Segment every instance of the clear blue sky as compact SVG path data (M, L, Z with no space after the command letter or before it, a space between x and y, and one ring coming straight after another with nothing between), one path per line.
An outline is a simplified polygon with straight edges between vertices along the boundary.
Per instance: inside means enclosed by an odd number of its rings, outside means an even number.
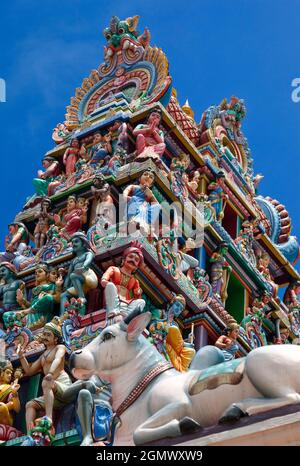
M33 193L32 182L44 153L52 147L51 133L57 122L64 121L65 108L75 89L89 73L103 61L103 46L105 42L101 32L114 14L123 19L136 14L140 15L139 31L148 26L151 32L153 44L163 48L169 59L171 75L182 104L188 97L198 120L209 105L219 103L226 95L227 99L233 94L245 99L248 112L243 128L253 154L255 172L263 172L265 177L260 186L260 193L274 197L286 204L294 223L294 233L300 237L299 200L300 104L293 103L291 81L300 76L299 0L117 0L110 2L102 0L22 0L11 0L1 4L0 35L0 78L5 78L7 85L7 103L0 103L1 196L0 219L0 251L7 230L6 226L21 208L26 197Z

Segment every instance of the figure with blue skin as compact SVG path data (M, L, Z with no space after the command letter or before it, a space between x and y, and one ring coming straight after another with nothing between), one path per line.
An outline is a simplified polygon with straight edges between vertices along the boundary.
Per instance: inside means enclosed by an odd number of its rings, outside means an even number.
M0 308L0 327L1 325L4 312L15 311L19 308L17 300L17 289L25 289L25 283L17 278L17 271L14 265L8 262L2 262L0 265L0 278L4 281L0 286L0 298L2 301L2 305Z
M225 203L228 195L224 194L223 183L225 179L225 174L221 170L216 176L216 181L209 184L207 188L209 192L208 199L211 203L211 204L215 211L217 221L221 221L224 215Z
M99 166L103 166L106 160L112 152L111 142L110 144L111 137L109 133L105 136L103 136L99 133L95 133L92 146L90 152L90 159L89 164L95 167Z
M124 197L127 202L127 221L135 223L138 229L142 227L147 233L150 225L153 225L158 218L160 210L160 205L151 190L151 188L154 182L154 172L151 170L145 170L139 180L139 185L130 185L126 187L123 193Z
M101 379L97 375L93 375L88 381L79 380L72 384L64 393L63 398L65 403L69 403L74 402L77 398L76 411L78 418L77 429L82 439L81 446L86 446L91 445L97 442L97 446L107 446L113 443L114 426L113 417L113 411L111 405L111 385Z
M69 267L67 276L64 285L66 289L61 296L61 301L60 314L63 315L65 311L65 304L69 298L73 296L81 299L83 305L87 304L86 303L85 293L90 289L96 288L98 284L98 279L96 274L91 268L94 256L89 243L85 234L81 232L77 232L71 237L71 241L75 257L72 261Z

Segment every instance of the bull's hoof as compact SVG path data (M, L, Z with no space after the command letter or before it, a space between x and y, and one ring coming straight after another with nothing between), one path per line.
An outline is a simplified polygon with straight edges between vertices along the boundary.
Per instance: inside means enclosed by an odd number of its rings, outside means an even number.
M182 435L183 434L187 434L191 433L196 432L202 429L201 425L199 424L191 418L187 417L185 417L179 421L179 427Z
M228 409L225 413L219 420L219 424L233 423L237 421L241 418L247 415L241 410L241 409L236 406L231 407L233 408Z

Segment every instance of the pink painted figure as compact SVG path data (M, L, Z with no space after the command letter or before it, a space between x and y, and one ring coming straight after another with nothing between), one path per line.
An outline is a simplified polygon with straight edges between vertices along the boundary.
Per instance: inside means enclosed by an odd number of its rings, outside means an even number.
M67 148L64 154L63 158L63 162L66 168L66 175L68 176L72 174L76 171L76 163L79 157L80 148L78 139L74 138L71 142L71 144L69 148Z
M66 239L69 240L74 233L81 229L82 224L86 222L87 207L87 203L80 200L77 201L76 196L72 195L68 197L67 206L66 208L61 210L59 214L55 214L54 217L55 224L59 227L61 227L60 234L62 236Z
M133 131L134 136L136 136L136 140L137 160L144 160L150 158L155 161L160 159L165 150L166 146L164 142L164 132L158 128L161 121L161 114L160 110L155 110L150 113L148 119L147 124L141 124L137 125Z

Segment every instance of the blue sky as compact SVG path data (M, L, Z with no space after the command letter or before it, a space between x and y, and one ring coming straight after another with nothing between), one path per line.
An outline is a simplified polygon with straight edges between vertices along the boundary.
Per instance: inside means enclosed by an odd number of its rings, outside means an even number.
M275 197L286 205L292 217L294 226L293 232L300 237L300 220L298 214L300 156L300 103L294 103L291 98L292 90L291 83L294 78L300 77L299 0L151 0L116 0L112 2L101 0L66 0L62 2L54 0L12 0L1 4L0 33L1 38L0 77L7 81L7 103L0 103L1 198L0 217L0 245L4 241L7 225L21 208L27 196L33 193L32 181L41 165L41 160L45 152L53 146L51 135L56 124L64 120L65 108L74 92L91 70L102 64L104 39L102 31L114 14L122 18L138 14L140 18L139 31L148 25L152 36L151 44L162 48L168 56L171 73L181 104L188 98L198 121L206 108L233 94L245 99L248 113L243 125L253 155L255 172L262 172L265 176L260 186L260 194Z

